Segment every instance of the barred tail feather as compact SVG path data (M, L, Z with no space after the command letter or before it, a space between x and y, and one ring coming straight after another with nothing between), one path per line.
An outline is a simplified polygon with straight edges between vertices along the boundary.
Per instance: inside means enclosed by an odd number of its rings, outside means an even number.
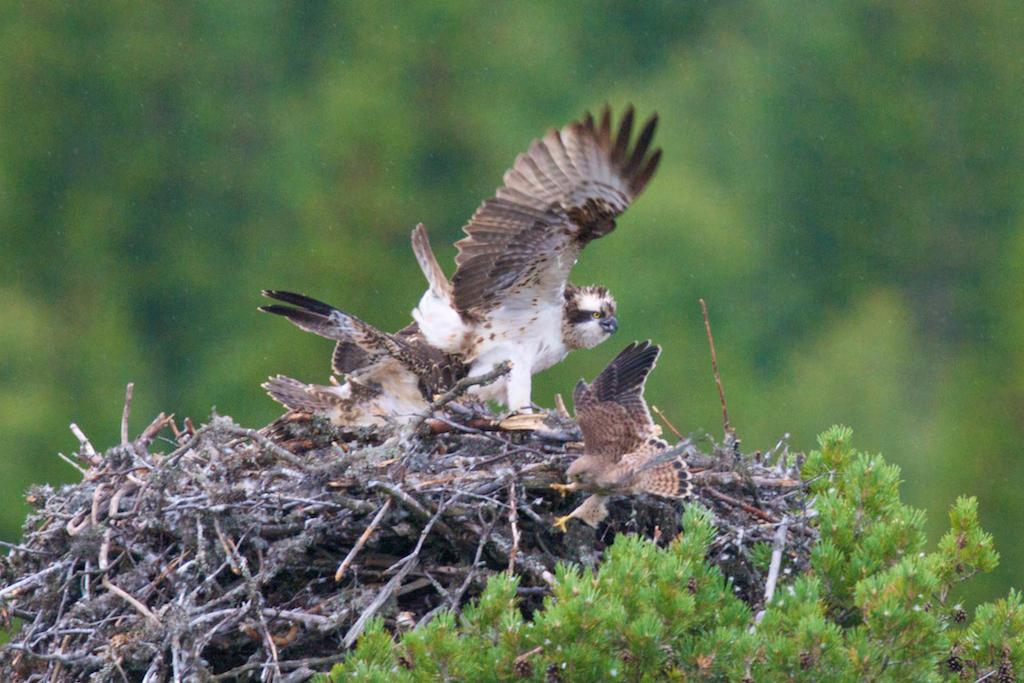
M661 461L646 467L638 474L635 489L663 497L686 499L692 495L692 486L691 477L688 465L682 457L678 455L667 461Z
M331 392L325 387L307 384L283 375L277 375L269 378L261 385L267 392L270 397L290 410L295 410L314 413L328 413L337 407L338 397Z
M366 325L352 316L329 305L301 294L274 290L263 290L263 296L290 304L290 306L276 304L261 306L260 310L269 313L284 316L301 329L337 341L350 341L360 324Z

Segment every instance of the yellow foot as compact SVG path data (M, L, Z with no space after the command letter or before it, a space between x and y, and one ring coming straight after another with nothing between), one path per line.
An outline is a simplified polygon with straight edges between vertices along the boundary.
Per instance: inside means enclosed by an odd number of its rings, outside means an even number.
M567 524L572 517L572 515L565 515L567 516L558 517L554 519L553 527L559 530L563 533L567 533Z
M504 430L511 431L534 431L546 428L545 422L546 416L544 413L515 413L506 418L499 423L499 427Z
M554 484L550 484L550 488L557 490L563 498L569 493L575 491L575 487L571 484L565 485L567 484L552 483Z

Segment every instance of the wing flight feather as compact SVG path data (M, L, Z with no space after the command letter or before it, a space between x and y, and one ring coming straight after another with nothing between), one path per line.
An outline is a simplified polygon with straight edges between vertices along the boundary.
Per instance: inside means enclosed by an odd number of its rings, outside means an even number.
M660 353L661 348L647 341L631 344L616 356L590 385L580 380L574 391L573 398L577 419L583 436L586 453L616 461L625 454L634 452L646 445L662 447L664 443L658 437L658 430L652 419L643 396L644 385Z
M613 231L616 219L642 191L654 172L660 159L660 150L648 153L658 119L655 114L647 122L631 148L634 114L632 106L627 109L613 138L610 110L606 105L597 124L589 113L582 119L532 142L527 152L518 156L493 198L484 201L463 229L467 236L458 242L457 269L451 281L456 308L466 317L489 311L516 295L527 301L558 302L578 252L589 242Z

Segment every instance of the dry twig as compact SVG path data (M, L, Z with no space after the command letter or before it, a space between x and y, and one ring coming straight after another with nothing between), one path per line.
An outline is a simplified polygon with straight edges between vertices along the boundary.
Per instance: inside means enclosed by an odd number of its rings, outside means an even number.
M124 403L121 420L121 444L126 445L129 441L128 423L130 414L133 395L134 383L128 383L126 387Z
M779 524L773 540L772 553L768 575L766 580L764 596L764 608L755 616L755 625L760 623L765 613L765 610L773 598L781 565L782 553L785 546L789 522L789 518L785 518Z
M335 582L340 582L351 563L380 523L390 508L392 499L388 498L384 503L361 535L360 535L355 544L338 567L334 577Z
M705 301L702 297L699 301L701 308L710 350L713 373L720 399L722 410L724 431L727 438L733 432L728 415L724 391L719 372L717 362L717 357L710 325L707 306Z

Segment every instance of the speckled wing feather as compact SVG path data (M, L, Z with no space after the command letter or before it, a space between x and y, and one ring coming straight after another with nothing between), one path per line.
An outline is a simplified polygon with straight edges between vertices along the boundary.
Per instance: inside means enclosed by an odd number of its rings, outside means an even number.
M606 105L598 122L591 115L532 142L527 152L518 156L493 198L486 199L463 229L467 236L455 244L459 248L452 284L456 308L466 317L490 310L513 297L527 303L546 301L560 304L559 297L580 249L589 242L614 230L615 220L643 190L660 161L660 149L648 154L657 121L656 114L648 120L631 148L634 108L627 108L616 133L612 133L611 113Z
M661 348L647 341L631 344L616 356L589 386L581 380L574 390L573 398L576 415L583 437L586 454L617 462L625 454L648 448L654 451L663 449L667 444L658 437L659 431L653 421L643 398L644 385L660 353Z

